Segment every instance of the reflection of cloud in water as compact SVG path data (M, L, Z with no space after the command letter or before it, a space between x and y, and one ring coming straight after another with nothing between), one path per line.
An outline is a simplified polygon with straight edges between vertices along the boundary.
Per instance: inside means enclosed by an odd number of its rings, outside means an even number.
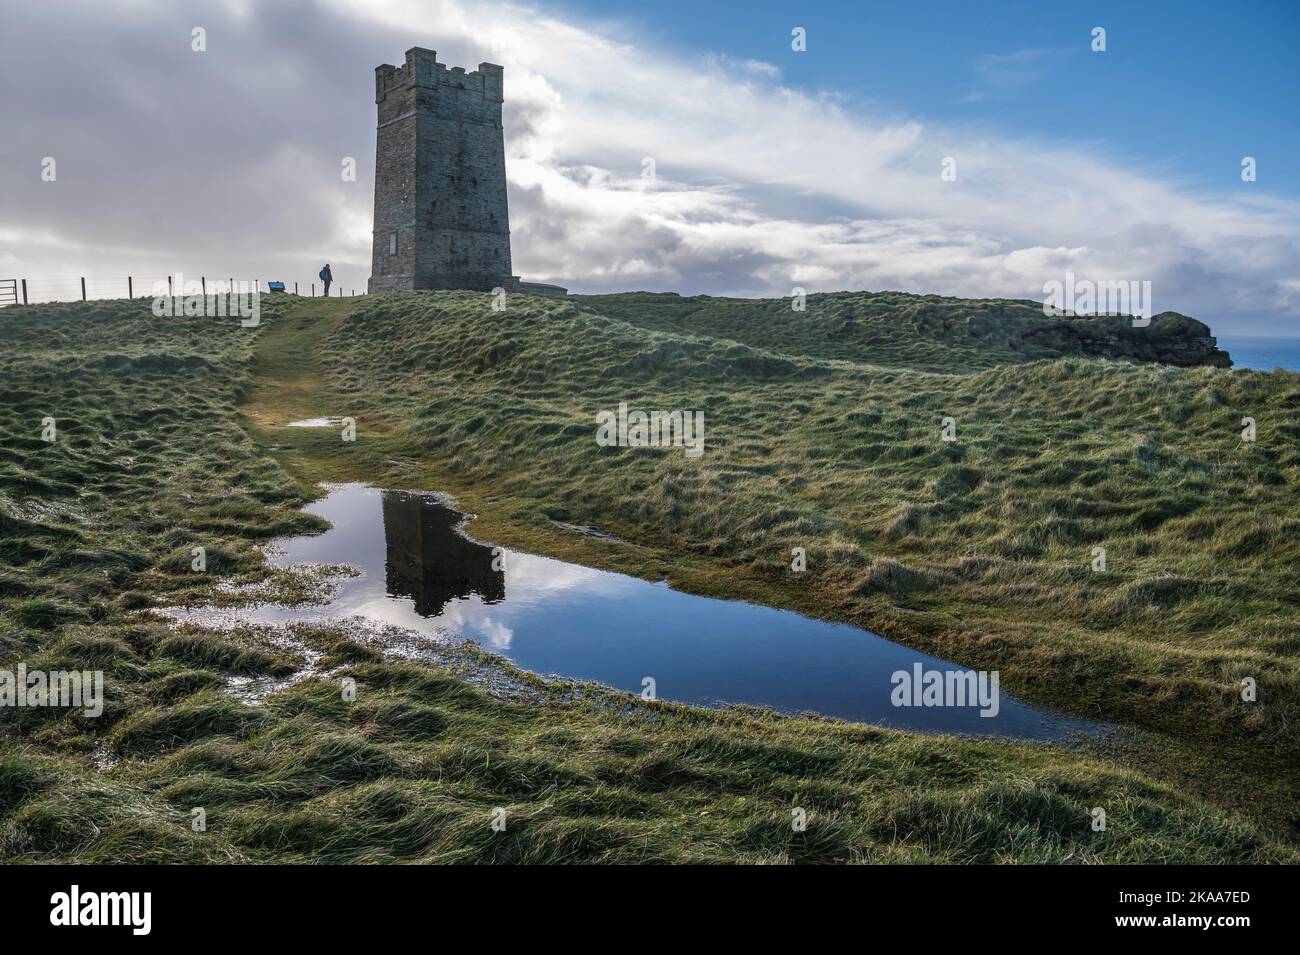
M634 579L591 568L515 551L503 550L502 568L504 572L506 603L486 602L476 594L448 601L436 619L450 630L477 640L495 650L503 652L511 649L514 638L514 618L522 612L537 612L541 605L559 598L567 592L612 596L625 589Z
M493 621L492 617L485 617L476 623L476 628L483 638L495 649L504 650L509 648L513 639L513 630L501 623Z
M494 617L488 607L477 596L450 602L436 620L448 629L464 636L479 635L496 649L505 650L510 647L514 636L513 629L499 617Z
M434 620L421 616L409 602L384 596L377 596L336 610L344 610L347 615L357 615L382 623L423 632L436 633L441 629Z
M515 551L506 551L503 560L507 593L512 597L521 596L537 598L543 596L548 592L562 591L603 582L602 577L612 586L619 584L616 575L594 569Z

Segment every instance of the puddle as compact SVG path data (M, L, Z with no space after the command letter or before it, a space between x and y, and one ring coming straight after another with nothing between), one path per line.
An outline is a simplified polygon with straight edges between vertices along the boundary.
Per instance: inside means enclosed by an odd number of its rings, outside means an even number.
M210 625L316 623L358 616L374 627L402 628L442 642L469 639L533 672L594 681L640 695L645 677L654 678L657 698L696 704L751 704L926 732L1052 740L1104 730L1103 724L1074 719L999 694L997 715L981 717L979 706L894 706L895 672L963 670L854 626L815 620L790 611L692 595L640 579L474 542L458 530L463 518L441 495L381 490L357 484L331 486L328 496L306 507L334 525L322 534L279 540L267 559L274 565L347 563L362 573L335 582L333 599L322 605L292 607L270 604L227 610L169 611L171 616Z
M100 744L91 755L91 762L96 771L105 773L110 771L120 763L120 758L110 750L107 744Z
M633 544L616 536L587 525L582 525L551 519L551 522L555 527L595 539L617 543L633 547L639 547L639 545Z
M321 428L341 425L344 420L340 417L319 417L315 418L308 418L290 422L285 426L290 427L313 428Z

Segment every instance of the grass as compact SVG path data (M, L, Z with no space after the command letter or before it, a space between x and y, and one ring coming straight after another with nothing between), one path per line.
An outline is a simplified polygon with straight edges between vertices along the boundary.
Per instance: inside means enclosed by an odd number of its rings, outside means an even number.
M1186 364L1179 356L1219 360L1207 326L1172 311L1153 316L1150 326L1136 330L1127 316L1108 315L1046 320L1041 302L961 298L888 292L846 292L807 296L804 312L793 312L791 299L735 299L701 296L685 298L671 293L628 293L583 297L578 300L598 314L656 331L729 340L760 349L820 359L838 359L929 372L969 371L1028 361L1105 354L1163 360L1173 364Z
M771 351L730 338L664 327L664 315L601 314L599 301L512 298L506 314L491 313L487 296L443 292L340 302L271 300L256 331L210 318L154 320L143 302L5 309L0 330L0 666L103 667L110 700L98 721L59 711L9 710L0 734L0 857L7 861L582 861L1293 862L1295 670L1295 439L1296 375L1163 368L1067 358L1026 364L1014 349L939 373L876 362L790 330ZM696 591L752 597L858 623L975 666L993 664L1026 695L1146 728L1116 753L929 737L754 711L720 712L538 685L522 699L485 690L442 665L379 656L341 628L302 628L296 636L338 670L290 684L253 708L224 691L230 675L281 677L301 662L261 632L170 628L141 607L222 600L217 581L277 586L255 545L319 525L299 510L316 480L341 478L452 489L481 517L475 533L502 543L675 581ZM648 408L704 408L709 423L705 455L595 447L594 414L623 400ZM322 413L357 417L359 441L283 424ZM1209 762L1228 774L1253 754L1257 769L1235 780L1249 798L1211 791ZM564 534L550 519L595 525L644 547ZM1234 704L1233 681L1244 672L1260 680L1259 704ZM1234 443L1242 413L1257 417L1261 439L1248 449ZM787 572L789 547L807 547L810 571L796 580ZM1096 541L1108 547L1109 571L1097 578L1086 566ZM937 440L939 414L958 419L957 444ZM191 547L207 547L210 574L189 570ZM39 440L44 415L60 423L54 444ZM1199 751L1178 777L1168 753ZM1107 831L1090 829L1094 806L1107 809ZM809 811L807 832L790 828L795 807ZM339 693L343 676L357 680L356 702ZM206 810L206 832L191 829L193 808ZM504 833L489 825L495 809L507 811Z
M1183 730L1191 718L1209 735L1287 743L1300 713L1299 454L1300 377L1289 373L1231 372L1069 358L963 371L954 357L950 375L902 370L793 352L765 352L726 340L666 332L600 316L582 302L531 302L499 318L486 310L486 299L466 294L366 301L320 343L332 409L398 431L454 475L509 499L516 514L597 526L626 539L697 559L702 572L670 575L702 589L775 594L821 615L844 618L974 665L1004 668L1015 687L1087 715L1102 713L1163 730ZM678 450L601 448L594 442L596 413L624 402L646 409L703 409L707 420L707 451L695 460ZM1239 681L1249 675L1260 684L1258 703L1242 702ZM808 573L792 574L789 554L797 546L808 552ZM1260 423L1257 442L1240 440L1244 415ZM941 441L940 421L955 418L957 441ZM1095 547L1106 549L1106 571L1092 571Z

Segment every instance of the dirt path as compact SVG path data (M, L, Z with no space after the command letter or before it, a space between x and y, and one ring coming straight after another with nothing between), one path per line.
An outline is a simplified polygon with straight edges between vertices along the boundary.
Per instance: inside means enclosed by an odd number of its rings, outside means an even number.
M361 299L321 299L304 299L293 304L286 316L271 323L260 334L251 368L256 383L242 410L262 430L279 432L288 421L329 414L329 409L320 407L325 395L321 372L316 356L317 346L361 303Z
M358 415L329 390L318 358L331 333L365 300L360 298L318 299L294 302L284 316L273 321L259 334L251 367L254 383L240 410L246 428L255 441L276 455L283 465L309 488L321 482L364 481L384 486L440 486L419 464L420 448L394 433L386 421ZM357 424L357 441L342 441L342 426L288 427L289 422L320 417L355 417Z

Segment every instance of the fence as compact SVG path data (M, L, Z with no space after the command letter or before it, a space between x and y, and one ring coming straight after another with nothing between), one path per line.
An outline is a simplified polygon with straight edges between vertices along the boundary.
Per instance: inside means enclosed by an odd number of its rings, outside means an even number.
M129 275L116 277L95 276L56 280L0 279L0 307L41 303L116 299L155 298L165 284L168 295L232 293L237 287L235 278L211 278L204 276L184 280L188 289L173 289L173 276L169 275L162 279L140 278ZM303 283L285 282L285 293L312 297L323 294L323 287L318 281ZM240 279L241 291L252 289L269 294L269 289L263 288L268 283L257 280ZM331 296L344 297L344 287L336 281L331 286ZM357 291L353 287L348 294L355 296Z

